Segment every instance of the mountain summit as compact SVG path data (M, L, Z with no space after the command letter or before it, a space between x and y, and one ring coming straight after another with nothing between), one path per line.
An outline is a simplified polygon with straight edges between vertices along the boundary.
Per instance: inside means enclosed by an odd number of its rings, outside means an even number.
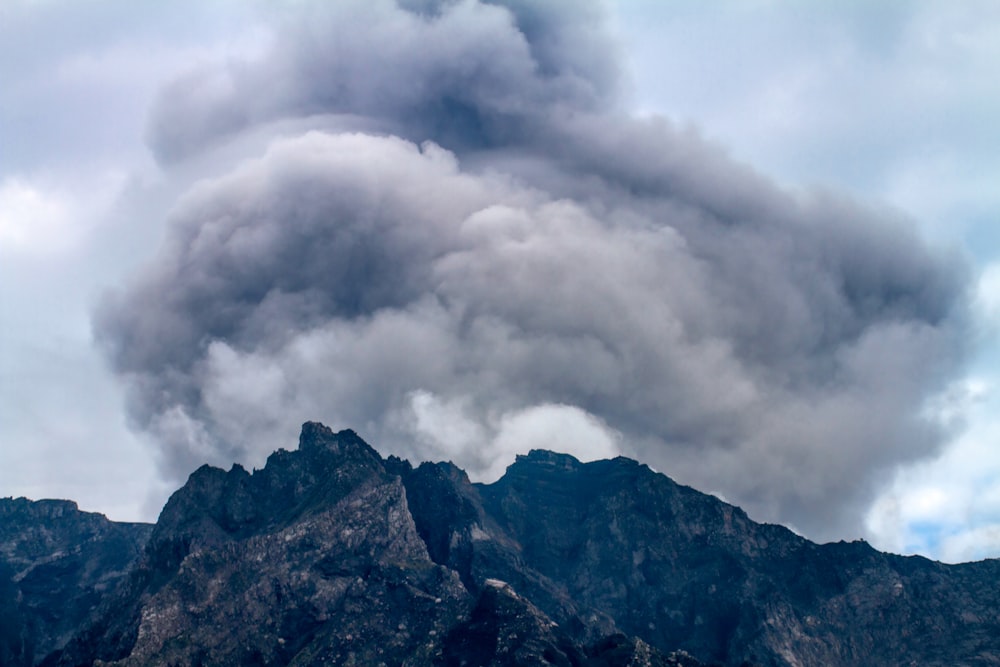
M334 432L319 423L304 424L297 451L277 450L262 470L199 468L169 500L153 528L99 522L72 506L1 500L0 611L3 615L2 662L6 665L402 665L533 665L596 666L683 665L988 665L1000 663L1000 563L992 561L949 566L924 559L883 554L862 542L817 545L779 526L756 524L740 509L694 490L627 458L583 463L568 455L536 450L518 458L497 483L476 485L452 463L411 464L395 457L383 458L353 431ZM70 586L85 611L61 614L59 591L45 586ZM42 579L30 573L62 563L61 576Z

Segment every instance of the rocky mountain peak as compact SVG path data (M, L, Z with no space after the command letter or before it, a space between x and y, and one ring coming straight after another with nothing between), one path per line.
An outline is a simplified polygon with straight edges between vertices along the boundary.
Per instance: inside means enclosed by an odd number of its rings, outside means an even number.
M1000 664L1000 562L991 561L954 566L880 553L863 543L816 545L779 526L757 525L740 510L624 458L583 463L571 456L536 449L518 458L498 482L478 485L452 463L420 463L382 457L353 431L334 432L320 423L305 424L297 451L277 450L262 470L199 468L169 500L147 544L142 533L87 532L80 527L106 525L68 505L0 501L0 517L32 516L25 524L0 523L0 610L0 665L26 665L68 666L269 665L355 664L616 667L647 665L804 666ZM59 555L109 547L123 553L120 535L132 535L131 574L122 578L121 562L88 557L81 566ZM69 585L89 590L74 615L64 613ZM60 521L78 529L50 542L30 537L57 534ZM33 543L30 556L9 546ZM86 572L89 578L65 579L68 572Z
M381 461L381 456L352 429L346 429L336 432L319 422L306 422L302 426L299 438L299 450L305 452L327 451L344 456L370 456L376 460Z
M571 455L562 453L539 449L531 449L527 455L517 455L515 459L514 466L548 466L554 468L568 471L577 469L582 465L580 461Z

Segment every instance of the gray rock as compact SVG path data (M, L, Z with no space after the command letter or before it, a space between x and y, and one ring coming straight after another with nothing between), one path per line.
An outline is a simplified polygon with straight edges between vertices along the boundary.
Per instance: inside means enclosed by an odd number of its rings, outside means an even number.
M11 666L32 665L50 652L62 647L85 622L104 597L118 585L139 557L152 529L151 525L112 522L102 515L80 511L74 502L62 500L31 501L24 498L2 498L0 502L0 665Z
M104 595L100 608L64 647L54 643L45 665L436 665L566 665L578 667L805 665L1000 665L1000 564L995 560L956 566L880 553L863 542L816 545L781 527L754 523L738 508L684 486L627 458L583 464L568 455L537 451L518 458L499 482L475 485L452 463L424 463L416 468L395 457L384 460L352 431L333 432L320 424L307 423L296 452L278 450L261 470L200 468L168 502L130 574ZM0 607L0 619L19 611L16 607Z

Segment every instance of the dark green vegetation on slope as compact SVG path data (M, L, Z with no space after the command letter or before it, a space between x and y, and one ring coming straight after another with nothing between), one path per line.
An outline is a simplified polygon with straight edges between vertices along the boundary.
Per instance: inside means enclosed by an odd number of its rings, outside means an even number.
M133 528L132 555L149 539L141 556L114 592L86 598L93 611L62 619L79 630L67 643L68 630L35 624L39 647L52 648L45 665L88 665L100 660L117 665L577 665L802 665L1000 665L1000 563L992 561L955 566L879 553L863 542L816 545L778 526L756 524L737 508L681 485L627 458L583 464L569 456L536 450L520 458L492 485L472 484L461 470L448 463L412 465L395 457L384 459L350 430L334 433L318 423L305 424L297 452L278 450L261 470L201 468L171 497L151 534ZM0 615L25 619L23 579L4 570L0 575ZM97 559L89 577L121 571L122 562L104 565ZM5 653L4 664L32 664L23 651ZM51 530L41 515L24 530ZM6 550L0 568L18 569ZM12 645L5 622L4 651ZM16 539L5 526L4 545Z

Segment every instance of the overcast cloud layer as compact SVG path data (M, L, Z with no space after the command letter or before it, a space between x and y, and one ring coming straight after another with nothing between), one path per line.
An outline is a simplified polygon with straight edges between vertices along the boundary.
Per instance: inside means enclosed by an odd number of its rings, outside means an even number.
M899 465L936 453L946 435L926 407L957 372L968 346L966 267L954 256L925 246L906 221L829 193L789 194L667 120L630 118L621 108L619 62L599 6L575 2L511 2L381 2L316 4L275 15L276 34L261 58L193 69L161 93L148 129L149 144L165 169L196 168L211 173L175 203L162 249L127 287L106 297L96 313L97 338L128 388L130 419L160 444L166 473L179 480L202 462L259 461L309 418L356 429L380 448L418 459L448 458L486 479L500 474L513 452L540 445L593 457L627 453L689 484L721 493L762 520L783 521L818 539L857 535L878 484Z

